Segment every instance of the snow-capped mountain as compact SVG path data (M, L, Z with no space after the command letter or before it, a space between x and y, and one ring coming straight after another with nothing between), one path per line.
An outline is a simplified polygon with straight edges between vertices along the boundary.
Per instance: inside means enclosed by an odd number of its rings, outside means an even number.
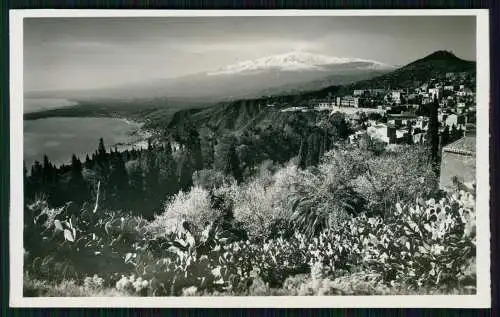
M182 77L156 80L146 82L130 84L117 87L88 91L69 92L57 95L68 99L75 100L91 98L172 98L195 99L207 102L222 100L260 97L266 95L272 95L319 89L333 85L344 85L363 80L392 71L394 67L375 61L356 58L345 58L328 56L297 51L288 53L270 56L228 65L210 72L200 73Z
M395 67L382 63L376 61L357 58L336 57L299 51L294 51L288 53L269 56L252 60L244 61L233 64L208 73L208 75L223 75L247 73L272 70L287 71L303 71L314 70L318 71L323 70L327 71L329 66L352 64L358 64L356 67L360 69L391 69Z

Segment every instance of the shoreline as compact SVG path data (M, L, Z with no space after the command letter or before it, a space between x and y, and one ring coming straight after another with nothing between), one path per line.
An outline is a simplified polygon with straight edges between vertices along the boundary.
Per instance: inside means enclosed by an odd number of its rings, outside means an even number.
M115 143L108 143L106 149L108 153L116 149L120 152L123 152L129 150L141 150L147 148L148 141L152 136L152 132L147 129L144 129L145 122L136 121L129 118L125 118L116 116L100 117L102 116L74 117L66 117L54 116L52 117L46 117L34 120L24 119L23 122L28 121L37 121L41 119L107 119L118 120L124 123L126 126L127 131L124 133L131 139L125 143L121 142ZM36 161L43 162L43 155L47 155L52 164L59 167L65 165L71 164L71 158L73 154L82 162L84 162L86 155L91 155L93 151L83 151L80 153L75 153L68 149L68 154L62 159L55 159L48 154L43 152L38 153L35 159L29 160L29 164L24 156L23 159L27 164L28 171ZM101 136L96 135L96 145ZM27 137L23 131L23 138ZM26 154L26 149L24 151Z

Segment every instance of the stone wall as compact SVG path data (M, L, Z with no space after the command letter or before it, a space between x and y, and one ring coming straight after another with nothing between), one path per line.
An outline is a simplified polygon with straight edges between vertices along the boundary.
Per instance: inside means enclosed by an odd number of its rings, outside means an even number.
M476 182L476 159L475 155L465 154L461 154L454 152L446 151L442 151L442 157L440 175L440 188L445 189L453 187L453 177L456 176L463 183Z

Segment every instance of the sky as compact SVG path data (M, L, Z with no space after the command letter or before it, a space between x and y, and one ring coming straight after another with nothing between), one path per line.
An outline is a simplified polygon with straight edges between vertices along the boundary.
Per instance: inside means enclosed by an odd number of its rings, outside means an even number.
M116 18L24 18L24 90L68 90L106 87L161 78L170 78L210 71L238 62L297 50L339 57L354 57L374 60L393 65L404 65L438 50L450 50L460 58L475 60L476 44L475 40L476 24L474 16L335 17L194 17Z

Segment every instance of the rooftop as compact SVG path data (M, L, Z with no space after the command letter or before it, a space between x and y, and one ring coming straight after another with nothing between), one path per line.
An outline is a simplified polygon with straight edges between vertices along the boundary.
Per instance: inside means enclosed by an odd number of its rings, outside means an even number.
M455 153L465 155L475 155L476 151L476 139L475 135L473 136L466 136L448 145L443 148L443 151Z

